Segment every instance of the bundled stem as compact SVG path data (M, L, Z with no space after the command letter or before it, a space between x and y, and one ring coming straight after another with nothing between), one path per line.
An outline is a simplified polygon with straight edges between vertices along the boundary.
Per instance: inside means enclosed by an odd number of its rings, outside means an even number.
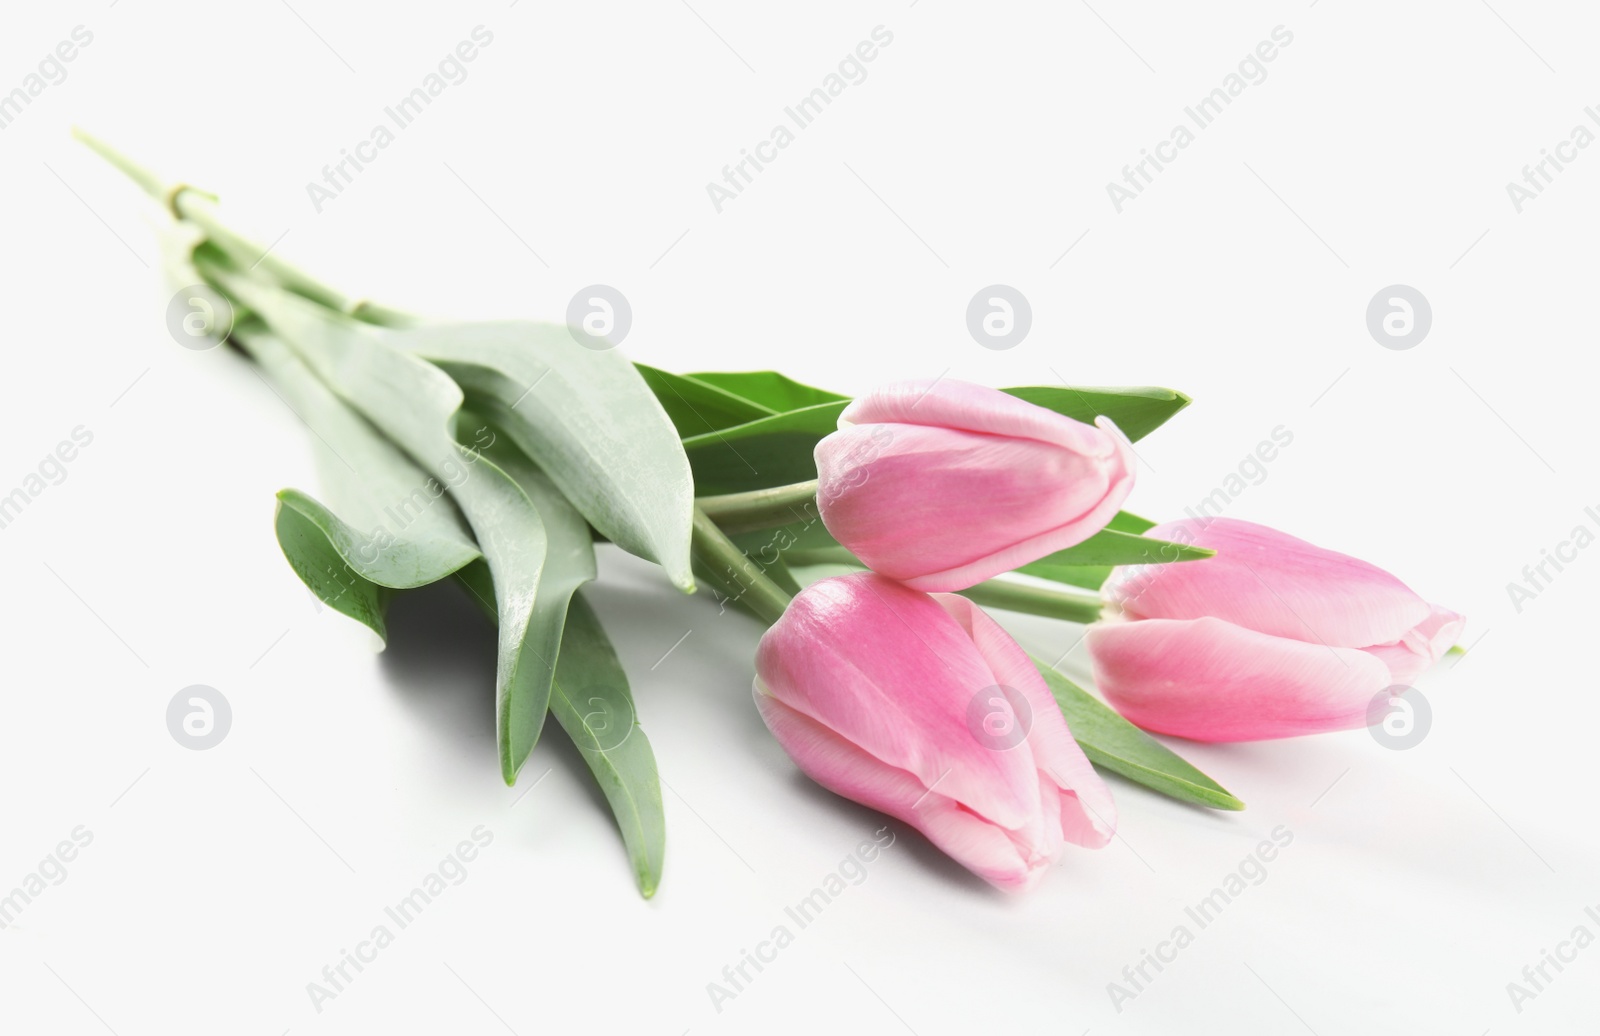
M719 581L729 584L738 591L736 599L750 607L765 623L773 624L781 617L791 600L790 595L764 574L706 513L701 506L697 506L694 515L692 542L692 553L710 568Z
M795 522L814 512L814 504L819 482L814 479L805 482L738 493L698 498L697 505L726 533L736 533L771 528Z

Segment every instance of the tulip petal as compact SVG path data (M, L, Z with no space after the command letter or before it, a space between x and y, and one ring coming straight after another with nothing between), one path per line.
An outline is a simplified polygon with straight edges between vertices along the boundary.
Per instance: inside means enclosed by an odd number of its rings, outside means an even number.
M925 592L943 592L960 590L1083 542L1102 530L1117 513L1133 487L1134 458L1130 445L1118 434L1114 434L1115 451L1106 474L1108 487L1104 496L1090 509L1066 520L1053 528L966 563L907 579L906 585ZM1102 417L1097 420L1108 432L1114 429L1109 420ZM1066 512L1057 511L1058 518L1066 518Z
M1155 619L1107 622L1090 627L1087 637L1099 691L1126 718L1144 729L1202 741L1247 741L1365 727L1369 702L1392 682L1386 664L1367 652L1271 636L1212 617L1189 620Z
M1173 564L1132 566L1116 570L1102 591L1132 619L1193 619L1211 615L1251 630L1324 646L1358 648L1395 643L1429 617L1431 606L1394 576L1362 560L1321 548L1268 527L1229 518L1199 518L1167 523L1149 530L1149 536L1215 549L1216 557Z
M864 572L822 580L803 591L759 643L756 665L769 693L788 707L825 726L885 764L913 774L924 788L932 787L1001 827L1020 831L1039 820L1039 792L1030 754L992 751L979 742L968 723L971 701L999 683L967 634L931 599L879 574Z
M957 429L997 436L1031 439L1060 446L1074 453L1107 458L1114 452L1114 435L991 388L950 379L929 380L907 380L886 385L854 400L840 415L839 425L892 424L922 425Z
M954 594L938 594L933 597L966 631L994 674L996 683L1021 692L1032 714L1026 740L1013 751L1028 747L1044 787L1044 808L1060 826L1063 839L1088 848L1102 848L1114 836L1117 812L1111 792L1080 749L1054 697L1031 660L1011 636L982 609L968 599Z
M1435 606L1427 619L1404 635L1395 643L1365 648L1367 652L1385 662L1389 669L1392 684L1410 685L1442 657L1457 640L1465 624L1465 618L1450 610Z
M755 689L755 702L765 723L804 773L828 790L894 817L923 832L934 845L982 878L1003 889L1016 892L1032 886L1052 859L1044 845L1029 851L1021 849L1007 831L936 790L930 791L916 775L882 762L817 721L793 709L771 695L758 678Z
M1131 489L1131 454L1111 463L1034 440L1005 438L958 430L899 424L849 428L829 436L816 449L822 516L830 532L874 570L922 590L957 590L1085 540L1104 527Z

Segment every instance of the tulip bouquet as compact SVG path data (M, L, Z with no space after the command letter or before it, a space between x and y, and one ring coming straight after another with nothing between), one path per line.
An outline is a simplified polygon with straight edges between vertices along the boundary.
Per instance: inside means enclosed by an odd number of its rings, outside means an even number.
M575 743L613 810L642 895L654 894L662 873L666 831L654 753L636 718L628 678L581 587L596 577L596 541L654 561L678 589L708 588L718 609L742 611L768 626L755 651L754 707L797 766L824 787L903 821L982 878L1008 891L1031 887L1067 843L1094 849L1113 837L1117 814L1104 771L1186 802L1231 811L1244 803L1145 731L1211 742L1283 737L1367 725L1372 704L1414 678L1454 643L1463 621L1372 566L1247 522L1213 518L1158 525L1121 509L1135 482L1131 443L1153 431L1189 403L1173 390L1038 386L996 390L945 379L892 384L853 400L768 371L677 374L627 361L589 329L522 322L439 323L339 294L228 227L212 195L160 179L102 143L79 137L162 203L174 219L167 262L206 333L231 343L314 434L323 495L280 491L274 529L289 566L322 601L386 637L386 611L395 593L452 578L497 625L496 714L500 772L512 784L551 715ZM1021 649L984 606L1083 623L1101 699Z

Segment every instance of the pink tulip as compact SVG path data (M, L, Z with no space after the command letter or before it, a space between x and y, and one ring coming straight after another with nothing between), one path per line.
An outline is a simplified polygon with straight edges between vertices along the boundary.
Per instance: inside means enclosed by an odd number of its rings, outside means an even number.
M1091 628L1087 636L1099 690L1126 718L1146 729L1202 741L1246 741L1366 727L1373 699L1392 686L1410 684L1454 643L1466 620L1458 614L1428 603L1391 575L1361 560L1317 547L1273 529L1238 520L1201 518L1174 522L1150 529L1149 536L1215 549L1217 555L1203 560L1117 569L1102 590L1119 613Z
M1066 841L1095 849L1107 843L1114 832L1115 810L1109 791L1079 749L1048 687L1021 648L983 611L959 595L926 595L872 572L823 579L802 591L760 642L756 660L755 700L766 725L803 771L826 788L912 825L968 869L1004 890L1030 888Z
M1103 529L1133 487L1132 451L1107 417L1090 426L994 389L943 379L892 384L855 400L840 414L839 429L816 445L819 512L829 532L874 570L923 591L956 591L1081 542Z

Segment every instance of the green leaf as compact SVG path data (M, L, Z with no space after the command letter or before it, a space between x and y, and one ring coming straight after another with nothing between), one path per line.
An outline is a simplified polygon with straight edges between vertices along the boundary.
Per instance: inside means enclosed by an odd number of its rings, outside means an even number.
M280 492L275 521L276 536L289 564L305 585L321 600L338 611L366 625L386 641L386 617L390 591L358 575L345 561L322 528L298 509L294 501L284 495L294 491Z
M328 589L342 597L350 593L342 567L365 582L396 589L428 585L482 556L443 485L423 471L370 424L332 393L282 340L271 334L258 320L246 320L233 334L258 366L269 386L312 430L327 506L293 488L280 492L276 526L287 557L297 572L334 570L341 577ZM357 617L383 636L381 621L375 627L363 604ZM330 550L339 558L338 566L323 556ZM321 536L323 545L309 544L307 537ZM346 611L336 601L327 601L339 610ZM383 595L361 595L384 601ZM310 552L299 558L294 551Z
M554 667L555 674L559 674L564 625L568 621L569 605L580 586L597 578L596 556L588 525L578 511L536 465L499 434L483 452L521 488L542 519L546 537L546 549L540 581L523 646Z
M510 323L419 326L390 333L390 341L433 361L460 383L472 405L494 418L604 536L631 552L661 564L672 581L685 591L694 589L688 559L693 500L692 477L675 431L638 372L615 352L581 347L563 326Z
M667 414L681 437L685 438L722 429L771 415L777 411L692 376L675 374L640 363L635 363L636 368Z
M682 442L694 472L695 492L701 496L740 492L806 481L818 477L812 454L817 443L836 428L838 416L847 403L836 401L759 419L736 426L687 438Z
M825 403L846 400L850 397L797 382L776 371L765 370L748 372L703 372L687 375L691 379L714 386L759 405L774 413L781 413Z
M1186 761L1123 718L1103 702L1036 657L1029 656L1053 693L1078 743L1092 763L1175 799L1220 810L1243 810L1245 804Z
M682 442L694 472L695 494L703 496L739 492L806 481L818 477L812 454L817 442L836 429L838 417L849 401L837 400L757 419L738 425L688 437ZM1101 389L1037 386L1003 390L1024 400L1087 423L1102 414L1111 417L1129 439L1139 440L1189 403L1188 397L1164 388Z
M655 893L661 878L665 845L665 821L659 777L653 750L638 723L627 676L597 616L580 594L573 597L562 644L551 702L551 711L578 748L611 807L629 855L641 894L648 899Z
M438 368L385 342L383 331L340 316L292 293L242 278L222 264L208 262L200 270L212 283L265 320L324 384L368 419L440 483L449 486L492 573L499 621L496 687L498 745L503 778L510 784L537 740L547 712L555 660L529 648L530 638L537 644L540 630L532 626L546 551L546 532L538 511L515 481L493 463L456 441L456 417L462 403L462 391ZM475 446L488 446L475 432Z
M1015 571L1086 589L1099 590L1113 571L1112 563L1097 564L1077 563L1070 558L1070 552L1060 552L1069 556L1065 564L1053 555L1025 565ZM1107 525L1108 530L1137 535L1153 527L1156 523L1125 511L1117 514ZM1146 541L1158 543L1163 541Z
M425 326L383 331L385 344L426 359L444 370L465 391L469 404L502 427L521 450L539 466L598 531L625 550L662 565L672 583L692 592L689 556L694 489L690 469L674 427L635 367L613 350L595 350L579 345L565 327L525 321Z
M1107 527L1117 531L1138 535L1143 533L1154 527L1157 523L1126 511L1119 511L1108 524Z
M392 589L415 587L436 581L481 557L469 531L443 487L323 384L286 343L248 313L236 322L232 337L253 360L265 383L312 431L315 456L328 506L293 488L280 491L274 521L278 541L292 569L324 603L368 626L382 639L386 639L386 612ZM205 246L193 235L174 230L163 235L163 259L175 278L190 282L201 280L194 251Z
M1136 535L1107 528L1079 544L1051 554L1016 569L1019 573L1081 585L1072 579L1084 566L1111 567L1125 565L1158 564L1199 560L1213 556L1216 552L1209 549Z
M650 898L659 886L664 857L665 825L660 786L653 750L638 722L627 678L599 620L580 593L573 594L566 616L550 703L551 713L578 748L614 814L643 896ZM477 562L456 573L456 577L494 622L493 589L487 567Z
M1041 562L1034 562L1013 571L1088 590L1100 590L1114 569L1110 566L1092 566L1046 565Z
M1028 386L1003 390L1014 396L1086 423L1092 423L1097 416L1109 416L1125 436L1137 443L1191 403L1190 397L1166 388L1148 387L1118 388L1080 388L1064 386Z

